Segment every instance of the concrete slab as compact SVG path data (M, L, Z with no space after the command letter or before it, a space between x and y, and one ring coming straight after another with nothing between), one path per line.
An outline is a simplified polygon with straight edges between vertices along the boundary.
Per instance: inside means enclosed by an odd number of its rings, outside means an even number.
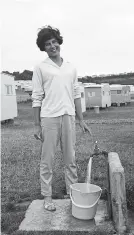
M112 215L116 230L117 230L119 234L126 233L128 229L128 223L127 206L126 197L125 180L125 176L124 169L122 165L119 157L117 153L115 152L111 152L108 154L109 168L110 186L111 197L112 211Z
M99 201L97 212L95 218L91 220L86 221L77 219L72 216L72 212L71 203L70 199L65 199L61 200L57 199L59 200L53 200L56 206L57 210L54 212L50 212L43 209L43 200L34 200L30 205L27 211L26 212L25 218L22 222L19 227L19 230L28 231L89 231L87 232L94 230L98 226L103 225L105 229L108 222L108 224L110 223L110 229L114 231L113 226L111 222L104 221L107 215L107 213L106 202L102 200Z

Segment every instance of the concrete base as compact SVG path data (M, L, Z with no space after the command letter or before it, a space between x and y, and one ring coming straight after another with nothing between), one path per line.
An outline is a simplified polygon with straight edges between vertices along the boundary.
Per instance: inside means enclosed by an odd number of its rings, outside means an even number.
M61 200L53 200L56 206L57 210L54 212L50 212L46 211L43 207L43 200L34 200L30 205L26 213L25 218L22 222L19 227L19 230L28 231L62 231L63 233L69 231L77 231L89 232L89 234L95 234L91 232L98 231L104 231L104 234L114 234L110 232L114 231L114 229L111 221L105 221L107 215L107 211L106 202L102 200L100 200L98 206L96 215L94 219L92 220L80 220L73 217L72 214L71 202L70 199L65 199Z

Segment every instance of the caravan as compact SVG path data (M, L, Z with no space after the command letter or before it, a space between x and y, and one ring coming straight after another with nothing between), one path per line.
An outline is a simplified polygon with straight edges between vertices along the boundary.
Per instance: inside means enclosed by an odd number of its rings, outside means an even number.
M16 116L17 118L17 105L16 94L15 87L14 76L5 73L1 73L1 121L10 120L15 118Z
M86 108L91 108L95 106L98 106L103 108L110 107L111 105L111 98L110 87L108 83L103 83L101 84L84 84L85 92Z
M111 95L111 101L112 105L116 104L116 105L120 106L120 104L123 104L130 103L131 100L130 89L129 85L113 84L114 85L110 85Z

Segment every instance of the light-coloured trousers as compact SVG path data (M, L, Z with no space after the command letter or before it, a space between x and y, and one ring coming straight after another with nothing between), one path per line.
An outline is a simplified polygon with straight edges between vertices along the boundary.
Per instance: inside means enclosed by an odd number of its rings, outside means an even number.
M65 115L57 117L52 117L46 118L48 117L41 118L42 134L43 139L41 156L40 167L41 192L42 196L51 196L52 194L52 165L56 150L59 143L60 142L64 162L65 166L65 178L67 194L71 193L70 192L70 185L78 182L77 172L75 160L75 143L76 139L75 130L75 116L71 116L65 114Z

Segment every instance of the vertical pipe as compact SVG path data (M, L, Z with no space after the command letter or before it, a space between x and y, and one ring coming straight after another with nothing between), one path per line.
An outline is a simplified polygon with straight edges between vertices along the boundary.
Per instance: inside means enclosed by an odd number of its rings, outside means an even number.
M108 190L107 194L108 198L107 206L108 210L108 216L111 221L112 217L112 208L111 199L111 195L110 190L111 192L110 187L110 180L109 167L108 156L107 159L107 171L108 175L107 180L108 186L107 184Z

